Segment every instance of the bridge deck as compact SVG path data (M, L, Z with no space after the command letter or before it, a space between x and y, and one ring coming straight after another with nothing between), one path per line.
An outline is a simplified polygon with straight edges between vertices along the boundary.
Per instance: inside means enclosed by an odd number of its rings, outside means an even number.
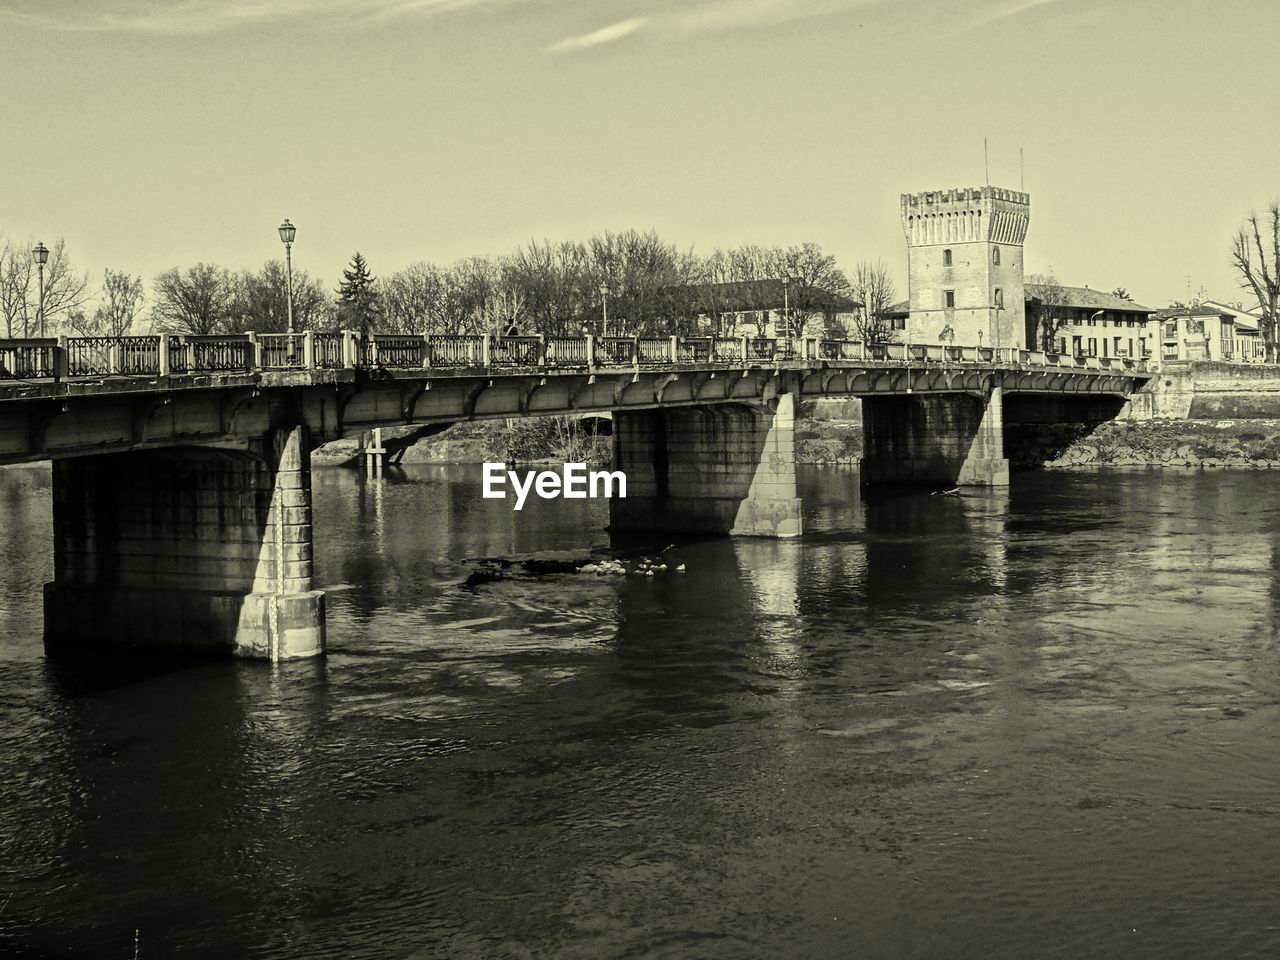
M925 344L878 343L850 340L725 337L504 337L449 335L360 335L346 331L329 333L247 334L219 336L148 335L142 336L0 340L0 401L43 397L256 384L287 386L344 382L357 374L449 378L773 368L781 370L946 368L1052 372L1147 379L1146 361L1124 358L1077 357L1022 349Z

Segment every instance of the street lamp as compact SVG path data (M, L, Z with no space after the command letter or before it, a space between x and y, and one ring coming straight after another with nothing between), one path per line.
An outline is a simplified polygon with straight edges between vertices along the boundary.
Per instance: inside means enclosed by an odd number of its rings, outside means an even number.
M789 306L789 287L792 282L792 278L788 275L784 275L782 281L784 296L784 319L785 329L789 338L792 334L792 327Z
M598 289L600 294L602 307L602 336L608 336L608 324L607 301L609 290L607 283L601 282Z
M42 242L38 242L33 251L33 256L38 268L38 313L37 313L39 336L44 338L44 295L43 274L44 266L48 259L49 251Z
M286 251L287 277L287 331L291 336L294 332L292 294L291 247L296 234L296 227L286 218L278 228L280 239L284 243Z

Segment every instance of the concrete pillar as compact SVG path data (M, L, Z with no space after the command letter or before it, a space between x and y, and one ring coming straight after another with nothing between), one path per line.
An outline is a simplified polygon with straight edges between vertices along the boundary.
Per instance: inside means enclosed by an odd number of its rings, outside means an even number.
M794 396L785 393L762 407L732 404L614 412L614 463L627 477L627 498L612 500L610 529L614 532L666 532L777 537L799 536L802 531L801 503L796 490L794 443Z
M1009 465L1004 453L1002 390L995 386L984 399L967 394L903 395L863 397L864 456L860 464L861 481L869 483L906 483L1005 486L1009 484Z
M54 462L54 580L45 586L45 641L50 650L128 646L212 651L273 660L318 655L324 650L324 592L313 590L309 450L305 427L283 427L266 438L261 456L195 447L68 459Z

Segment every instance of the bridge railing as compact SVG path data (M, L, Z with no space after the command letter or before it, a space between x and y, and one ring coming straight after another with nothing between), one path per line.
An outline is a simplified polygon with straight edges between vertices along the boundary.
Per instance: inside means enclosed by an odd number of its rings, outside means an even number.
M349 331L282 334L188 335L166 334L114 337L84 337L0 340L0 379L34 380L123 376L191 375L264 371L363 369L464 371L485 369L602 370L716 365L745 366L775 365L796 360L808 363L872 363L896 365L967 364L1016 368L1056 368L1075 371L1146 371L1146 362L1127 357L1086 357L1011 347L866 342L861 340L799 339L780 337L601 337L381 334L362 335Z

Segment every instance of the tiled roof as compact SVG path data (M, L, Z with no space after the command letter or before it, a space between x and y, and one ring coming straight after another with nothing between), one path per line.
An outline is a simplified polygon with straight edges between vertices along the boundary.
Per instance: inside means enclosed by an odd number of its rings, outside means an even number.
M1156 311L1155 319L1164 319L1182 317L1209 317L1214 316L1232 318L1232 314L1206 305L1194 304L1173 306Z
M1072 307L1151 314L1153 310L1137 303L1086 287L1061 286L1063 305ZM1027 299L1039 299L1035 292L1043 285L1026 282L1024 290Z
M910 309L910 300L902 300L891 305L881 312L881 316L888 317L904 317L909 315Z

